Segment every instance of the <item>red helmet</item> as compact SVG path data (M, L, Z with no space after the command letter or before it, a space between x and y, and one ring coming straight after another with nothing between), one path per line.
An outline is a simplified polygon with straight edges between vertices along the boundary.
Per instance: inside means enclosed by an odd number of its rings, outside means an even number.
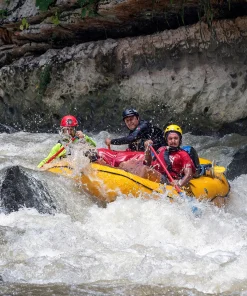
M74 127L78 126L78 122L76 118L73 116L71 115L67 115L63 117L60 124L61 127Z

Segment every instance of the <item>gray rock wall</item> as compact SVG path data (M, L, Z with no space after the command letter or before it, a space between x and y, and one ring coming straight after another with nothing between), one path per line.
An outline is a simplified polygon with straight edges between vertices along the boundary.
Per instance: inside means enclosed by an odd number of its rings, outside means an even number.
M162 127L169 122L176 122L183 125L185 131L190 130L197 132L217 131L222 128L225 124L237 121L247 117L246 99L247 75L246 40L247 18L243 17L235 20L216 21L212 29L203 23L171 30L167 30L153 35L114 40L110 39L103 41L91 42L64 48L59 50L51 49L37 57L30 56L21 58L13 63L0 69L0 122L17 127L32 130L47 131L58 125L61 117L68 113L78 116L83 128L92 131L121 129L121 113L124 107L136 106L144 118L151 118Z

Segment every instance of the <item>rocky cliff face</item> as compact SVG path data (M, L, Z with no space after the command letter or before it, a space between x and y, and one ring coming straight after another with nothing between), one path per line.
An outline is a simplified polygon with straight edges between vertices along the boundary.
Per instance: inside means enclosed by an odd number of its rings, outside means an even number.
M196 1L111 1L107 2L95 1L40 1L44 4L51 3L45 12L41 12L34 1L20 1L0 2L0 11L3 15L0 31L0 123L28 130L50 131L58 124L61 117L67 113L72 113L78 117L85 130L96 131L105 129L114 130L120 125L123 107L136 106L144 118L151 118L162 127L169 122L175 122L182 125L185 131L204 132L215 131L244 132L242 127L247 114L246 104L247 72L246 44L247 40L247 18L245 14L247 6L243 1L210 1L206 0Z

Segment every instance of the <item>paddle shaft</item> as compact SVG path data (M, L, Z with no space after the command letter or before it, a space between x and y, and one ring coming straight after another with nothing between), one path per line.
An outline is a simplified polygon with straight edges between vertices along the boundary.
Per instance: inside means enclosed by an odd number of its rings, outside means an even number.
M60 148L62 149L58 149L60 150L56 152L45 164L49 163L53 160L64 150L65 150L65 149L64 145L63 147Z
M158 160L160 164L164 170L169 180L169 181L174 184L173 181L174 183L174 180L169 172L159 157L159 156L156 152L152 146L150 146L150 148L154 154L155 156ZM175 184L174 186L177 192L180 193L183 191Z

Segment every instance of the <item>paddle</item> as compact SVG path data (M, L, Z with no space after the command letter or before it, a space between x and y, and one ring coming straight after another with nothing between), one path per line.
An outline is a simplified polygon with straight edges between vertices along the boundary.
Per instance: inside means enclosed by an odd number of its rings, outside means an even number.
M171 175L164 164L159 157L159 156L151 145L150 144L150 148L153 153L157 159L164 170L170 182L174 184L174 181ZM175 183L174 187L178 193L182 198L186 198L190 203L193 200L190 196L189 198ZM193 205L191 207L192 212L197 216L200 216L201 214L201 210L197 207Z
M65 150L65 146L66 147L72 142L76 139L78 138L76 137L72 138L71 139L66 145L61 147L53 156L52 155L50 159L49 157L49 160L41 166L42 168L44 164L48 164L49 163L53 160L64 150Z

